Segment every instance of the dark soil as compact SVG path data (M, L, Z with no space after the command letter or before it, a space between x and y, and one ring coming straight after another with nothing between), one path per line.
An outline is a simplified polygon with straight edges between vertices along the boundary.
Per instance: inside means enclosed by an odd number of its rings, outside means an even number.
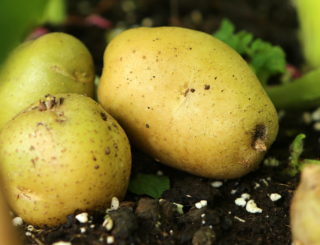
M221 245L250 244L291 244L289 217L289 207L292 196L297 185L298 179L284 176L279 174L281 168L285 168L290 155L289 148L290 144L298 133L305 133L307 137L303 158L319 158L319 133L313 130L312 124L306 124L302 119L302 113L288 113L280 120L280 130L277 140L267 154L265 160L273 156L283 164L277 168L262 166L256 171L239 179L222 181L223 185L216 189L210 185L214 180L200 178L162 165L133 148L133 175L138 172L155 174L159 171L170 178L171 188L163 193L161 201L145 196L138 196L129 192L118 210L110 211L110 216L113 221L113 228L109 231L102 225L105 214L95 213L90 214L91 220L87 223L79 223L71 213L68 217L68 222L58 227L42 230L36 229L26 234L29 228L27 224L20 229L20 235L26 244L52 244L59 241L69 241L71 245L82 244L108 244L108 237L112 236L115 244L197 244L202 245L217 244ZM93 13L99 14L111 22L110 30L120 24L129 27L140 25L145 18L150 18L153 22L153 26L165 26L176 25L204 31L211 34L218 28L222 18L227 17L236 25L237 30L245 29L255 35L280 46L285 50L288 62L298 67L303 63L296 35L297 23L296 12L287 0L192 0L146 0L124 1L107 0L103 1L83 1L69 0L69 20L66 25L57 27L47 26L50 31L62 31L78 37L90 50L94 58L97 75L101 75L103 53L106 46L105 35L107 30L85 24L85 17ZM263 213L249 213L246 208L236 205L234 201L244 193L248 193ZM136 6L132 11L127 12L122 8L125 2L134 2ZM194 204L205 199L208 205L200 209L196 208ZM269 195L273 193L281 194L281 199L272 202ZM184 214L179 214L175 203L183 204ZM200 19L193 16L200 13Z

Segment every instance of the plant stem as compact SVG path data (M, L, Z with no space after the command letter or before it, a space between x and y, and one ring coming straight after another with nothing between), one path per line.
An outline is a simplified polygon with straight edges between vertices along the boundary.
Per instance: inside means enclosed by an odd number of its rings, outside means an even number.
M296 2L297 12L299 20L299 24L300 38L306 62L310 67L316 68L320 67L320 35L319 23L320 19L319 11L320 7L320 1L310 0L297 0Z
M308 109L320 106L320 69L318 69L310 72L295 80L291 83L286 84L273 87L266 88L266 91L273 103L277 109L292 110L299 110Z

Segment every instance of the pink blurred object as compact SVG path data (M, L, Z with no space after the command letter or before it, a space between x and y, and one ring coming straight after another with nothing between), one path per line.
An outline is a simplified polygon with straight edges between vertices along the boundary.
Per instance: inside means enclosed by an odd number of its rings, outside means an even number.
M297 78L301 77L301 73L298 69L298 68L292 65L287 63L286 66L286 72L290 74L291 74L292 78L296 79Z
M27 36L28 37L24 40L26 41L35 39L48 33L49 33L49 30L43 27L39 27L35 29Z
M112 23L108 20L104 18L99 15L95 14L92 14L85 18L85 22L88 24L99 27L99 28L104 29L110 29L112 27Z

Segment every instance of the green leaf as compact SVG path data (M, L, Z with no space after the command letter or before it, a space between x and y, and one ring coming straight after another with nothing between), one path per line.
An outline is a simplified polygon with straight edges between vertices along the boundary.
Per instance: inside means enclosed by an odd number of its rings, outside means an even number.
M300 172L304 164L304 162L303 161L299 161L299 158L303 151L303 139L307 138L306 137L304 134L301 134L297 135L290 147L291 157L290 155L289 160L290 160L288 166L284 171L283 169L282 174L291 176L292 177L293 177L298 173Z
M299 160L299 158L303 151L303 139L306 138L305 134L299 134L294 140L291 146L291 158L290 156L291 161L290 164L294 167L298 167L300 165Z
M227 19L223 19L220 27L214 34L214 36L222 41L228 45L240 54L243 55L251 42L253 38L252 34L245 31L242 31L236 34L234 32L235 29L233 24L232 23L232 22Z
M227 19L223 19L220 28L213 35L228 45L236 51L241 55L247 55L250 59L249 65L257 76L263 87L266 87L269 77L276 74L285 72L285 67L286 63L285 54L283 50L278 46L273 46L268 42L262 41L261 39L257 39L253 41L253 35L245 31L241 31L234 34L235 28L231 21Z
M285 72L286 60L284 51L278 46L272 46L271 43L264 41L260 39L256 39L251 45L249 49L247 49L247 54L251 60L250 64L253 68L261 83L265 86L268 78L273 75Z
M252 34L245 31L242 31L237 34L238 42L235 50L240 54L244 54L247 50L249 45L253 39L253 35Z
M166 176L161 176L150 174L143 174L139 173L130 180L128 190L133 193L140 195L141 195L145 194L157 199L161 197L162 193L166 190L170 189L170 182L168 177Z
M2 0L0 2L0 28L1 32L0 45L0 64L2 63L11 50L21 43L27 35L29 31L40 23L45 7L47 3L47 0L16 0L12 1Z

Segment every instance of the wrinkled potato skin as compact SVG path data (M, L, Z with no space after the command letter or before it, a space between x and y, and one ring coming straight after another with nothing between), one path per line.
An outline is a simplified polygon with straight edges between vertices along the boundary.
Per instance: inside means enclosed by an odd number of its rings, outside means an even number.
M27 223L40 226L54 226L66 221L66 215L74 213L76 209L83 211L104 210L109 207L112 197L117 197L121 200L125 195L129 180L131 167L131 154L129 142L123 130L115 120L97 103L90 98L77 94L57 94L55 98L62 97L65 99L61 105L50 110L40 111L36 107L39 103L33 104L27 109L8 122L0 135L0 171L8 201L13 211ZM105 113L106 119L104 121L102 113Z
M49 33L35 40L24 43L19 46L11 53L3 64L0 70L0 132L9 120L32 103L47 94L66 93L74 93L85 94L90 97L94 98L94 84L95 74L93 60L91 55L83 43L74 37L64 33Z
M248 65L237 53L222 42L208 34L187 29L172 27L162 27L158 28L142 28L132 29L122 33L111 41L104 54L104 69L98 89L98 98L100 103L123 127L131 142L160 162L196 175L210 178L227 179L240 177L257 168L265 153L275 139L278 131L278 122L276 110L256 77ZM257 134L257 128L265 128L262 139L266 150L258 150L253 147Z

